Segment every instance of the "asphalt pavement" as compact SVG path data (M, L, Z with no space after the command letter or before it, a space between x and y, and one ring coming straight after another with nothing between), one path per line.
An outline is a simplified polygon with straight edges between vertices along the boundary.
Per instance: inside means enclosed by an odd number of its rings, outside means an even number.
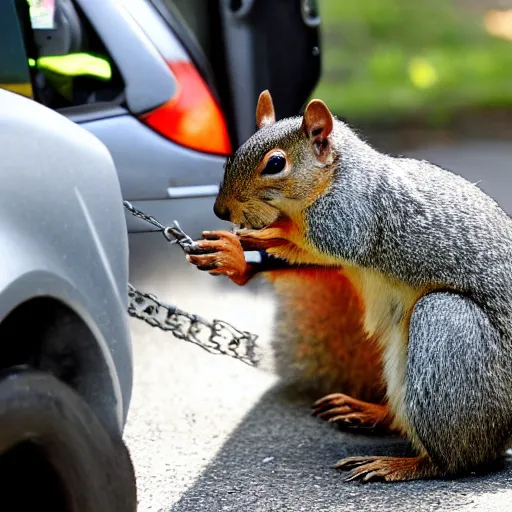
M259 279L245 287L237 287L223 278L214 278L188 265L178 247L169 247L160 234L137 234L131 236L131 280L135 285L185 309L208 318L224 319L243 329L258 333L264 358L263 368L256 370L228 357L212 355L135 320L131 321L134 347L135 377L133 396L125 437L135 464L139 490L139 511L292 511L503 511L512 510L512 458L504 460L504 466L491 473L453 480L434 480L392 484L375 483L369 484L343 483L342 475L331 467L340 458L353 455L407 454L409 446L399 439L346 434L310 415L311 396L301 396L296 390L283 388L274 372L269 341L271 337L274 305L271 289ZM476 181L512 214L512 143L481 140L427 148L408 153L420 158L426 158ZM210 229L218 222L212 217L212 224L196 226L194 218L200 219L205 212L197 211L180 221L185 229Z

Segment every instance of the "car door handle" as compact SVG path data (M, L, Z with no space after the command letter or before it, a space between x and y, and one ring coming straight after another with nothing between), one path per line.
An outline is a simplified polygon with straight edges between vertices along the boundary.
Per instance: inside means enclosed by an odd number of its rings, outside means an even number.
M219 191L219 185L196 185L194 186L183 186L169 187L167 190L168 197L172 199L185 198L190 198L205 197L216 196Z

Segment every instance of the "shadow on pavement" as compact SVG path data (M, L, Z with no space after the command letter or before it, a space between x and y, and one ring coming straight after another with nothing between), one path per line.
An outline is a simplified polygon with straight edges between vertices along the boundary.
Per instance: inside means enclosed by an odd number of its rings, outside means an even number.
M361 436L343 433L336 428L310 416L309 402L287 390L277 386L266 393L240 424L208 467L171 510L176 511L337 511L458 510L472 504L476 495L512 489L512 482L507 470L455 480L436 480L389 484L382 483L364 484L343 482L343 474L331 468L339 458L357 455L406 455L410 453L407 443L397 438ZM510 469L512 464L506 460L506 469Z

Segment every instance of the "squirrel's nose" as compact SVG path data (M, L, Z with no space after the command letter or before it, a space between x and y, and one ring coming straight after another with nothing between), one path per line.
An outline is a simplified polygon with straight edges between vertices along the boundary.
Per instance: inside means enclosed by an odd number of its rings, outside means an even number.
M216 216L221 219L226 221L230 221L231 215L229 208L220 206L217 204L215 204L213 209Z

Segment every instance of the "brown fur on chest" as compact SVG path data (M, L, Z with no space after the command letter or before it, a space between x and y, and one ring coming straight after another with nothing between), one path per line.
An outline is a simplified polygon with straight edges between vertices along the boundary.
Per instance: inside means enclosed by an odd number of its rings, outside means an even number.
M292 357L307 379L315 375L317 381L323 381L322 392L340 391L360 399L381 403L387 393L392 411L397 415L396 426L403 426L401 402L403 398L409 321L412 310L418 299L426 292L422 289L415 289L372 271L346 266L342 268L308 267L270 272L266 275L274 284L279 299L278 334L283 341L287 341L293 353Z
M276 350L285 359L289 359L283 367L301 371L300 378L309 380L317 393L343 392L360 399L380 403L384 400L385 389L382 377L382 351L375 338L366 334L364 327L364 309L360 296L347 277L339 269L317 268L295 268L269 272L264 275L274 284L278 300Z
M360 312L365 330L370 337L376 335L381 338L397 324L408 325L408 319L417 300L429 290L423 287L415 288L375 270L355 266L336 257L322 254L303 237L304 227L290 220L277 224L272 229L274 234L279 233L280 239L286 242L274 247L268 248L268 252L288 261L293 264L302 264L322 269L335 279L336 272L344 282L344 288L351 287L351 294L356 294L361 305ZM315 279L319 279L320 273L315 273Z
M281 243L267 245L269 252L294 264L305 264L330 270L332 279L325 288L327 297L333 288L334 274L337 272L345 278L345 286L352 291L347 296L356 296L360 307L355 309L345 308L347 299L337 304L334 299L327 299L332 316L347 315L359 319L358 327L352 330L345 327L339 330L340 326L325 328L329 330L344 333L342 337L338 337L336 345L344 350L349 346L346 340L359 338L357 333L362 332L360 339L376 341L379 348L382 373L390 408L395 417L395 427L407 430L407 420L404 412L409 324L411 314L416 303L422 296L431 290L421 287L414 287L377 271L351 265L347 262L335 257L322 254L304 238L304 227L299 223L289 220L265 229L262 234L268 242L273 238ZM305 320L297 317L297 325L304 324ZM344 371L350 376L350 369ZM364 345L369 345L365 340Z

